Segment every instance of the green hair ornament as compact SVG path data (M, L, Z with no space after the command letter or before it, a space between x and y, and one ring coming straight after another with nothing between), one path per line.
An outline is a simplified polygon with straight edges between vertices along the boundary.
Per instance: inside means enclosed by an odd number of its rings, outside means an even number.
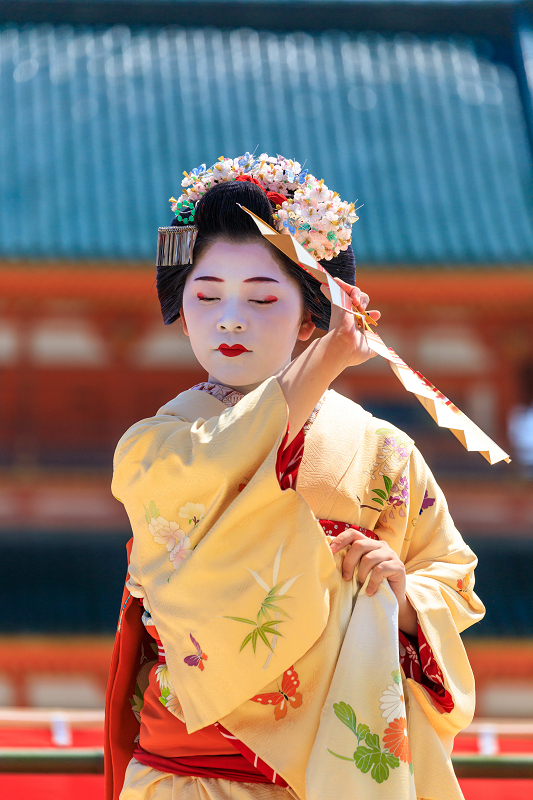
M172 203L171 207L179 222L186 224L194 223L195 209L194 203L188 200L182 201L178 201L173 197L168 201Z

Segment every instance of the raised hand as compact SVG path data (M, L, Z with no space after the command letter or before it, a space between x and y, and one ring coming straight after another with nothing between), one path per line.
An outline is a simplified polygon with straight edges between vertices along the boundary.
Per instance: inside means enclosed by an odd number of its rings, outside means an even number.
M339 347L348 351L350 355L345 366L356 366L363 363L376 355L368 346L362 330L359 326L356 317L335 305L332 305L329 331L333 334ZM369 301L369 296L358 288L347 283L336 277L335 282L348 294L354 307L361 311L366 311ZM377 322L381 315L378 310L367 312ZM321 286L322 291L330 300L330 293L326 286Z

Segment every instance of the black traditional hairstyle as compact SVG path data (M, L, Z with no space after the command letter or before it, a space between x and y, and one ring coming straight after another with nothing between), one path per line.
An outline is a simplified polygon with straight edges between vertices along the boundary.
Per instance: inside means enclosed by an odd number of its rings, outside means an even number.
M250 182L233 181L220 183L207 191L197 204L194 223L199 228L193 254L194 263L198 262L204 252L217 240L239 243L261 242L268 247L283 271L298 283L302 296L304 310L310 310L315 326L328 331L330 316L330 304L320 290L320 283L263 238L253 220L236 205L242 204L274 228L272 205L261 187ZM183 300L183 293L186 280L195 264L181 266L157 266L157 289L164 322L167 326L178 319ZM355 257L350 246L336 257L328 261L324 260L320 262L333 277L339 277L347 283L355 285ZM180 225L175 218L171 225Z

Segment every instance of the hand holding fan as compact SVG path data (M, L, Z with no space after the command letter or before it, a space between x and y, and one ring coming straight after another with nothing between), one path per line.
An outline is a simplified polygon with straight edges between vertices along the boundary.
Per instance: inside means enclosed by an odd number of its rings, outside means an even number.
M354 308L349 297L322 266L303 248L289 232L281 234L243 206L239 206L252 217L263 236L288 257L324 285L328 285L331 303L353 314L362 328L370 349L387 360L391 368L406 390L414 394L439 426L449 428L467 450L480 452L491 465L503 460L509 463L511 459L507 453L501 448L420 373L413 370L390 348L383 341L369 326L377 323L366 313Z

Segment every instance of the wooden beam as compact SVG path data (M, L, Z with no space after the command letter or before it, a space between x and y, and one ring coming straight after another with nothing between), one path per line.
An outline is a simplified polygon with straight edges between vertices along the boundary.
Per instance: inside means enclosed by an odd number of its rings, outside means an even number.
M399 304L462 306L483 307L512 314L512 305L531 308L533 300L533 268L512 269L476 268L415 268L408 266L395 268L366 265L358 268L358 285L370 294L374 303L379 306L380 302ZM0 263L0 298L22 300L26 298L77 298L122 304L133 299L149 302L157 301L155 267L144 263L122 265L101 263L84 265L78 263L41 266L4 264Z

